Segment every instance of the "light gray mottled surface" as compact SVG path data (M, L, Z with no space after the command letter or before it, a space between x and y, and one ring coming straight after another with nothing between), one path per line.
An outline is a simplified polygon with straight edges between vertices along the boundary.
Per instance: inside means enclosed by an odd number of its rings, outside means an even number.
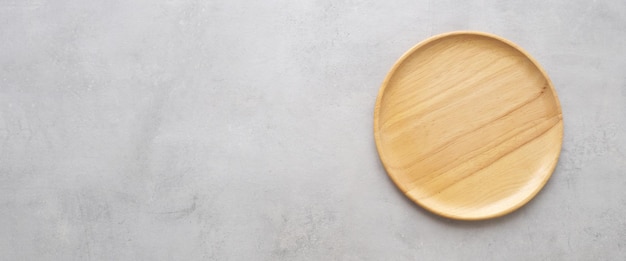
M626 260L626 18L624 1L482 1L478 4L449 1L104 1L0 0L0 255L3 260L445 260ZM377 157L372 132L373 107L380 83L396 59L414 44L434 34L465 29L496 33L517 43L531 53L547 70L560 96L565 120L565 141L558 167L545 189L523 209L502 218L480 222L451 221L429 214L404 198L387 177Z

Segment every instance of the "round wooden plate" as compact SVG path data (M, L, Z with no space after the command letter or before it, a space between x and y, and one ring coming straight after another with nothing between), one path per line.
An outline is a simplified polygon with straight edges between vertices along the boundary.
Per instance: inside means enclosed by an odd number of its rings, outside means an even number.
M532 57L515 44L498 36L477 32L454 32L431 37L412 48L397 61L387 76L379 92L374 113L374 131L377 148L382 162L390 178L405 195L421 206L439 215L454 219L475 220L497 217L512 212L526 203L538 193L550 177L556 165L562 144L563 128L561 107L554 88L546 73Z

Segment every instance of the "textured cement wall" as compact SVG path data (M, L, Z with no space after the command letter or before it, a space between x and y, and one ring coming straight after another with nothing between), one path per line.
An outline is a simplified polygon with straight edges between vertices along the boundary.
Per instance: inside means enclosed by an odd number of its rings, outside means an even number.
M465 1L181 1L86 1L0 0L0 255L2 260L481 260L626 260L626 19L625 1L482 1L474 5ZM455 30L477 30L498 34L519 44L542 64L554 83L562 103L565 126L564 145L558 167L544 190L525 207L503 218L480 222L451 221L429 214L406 199L388 179L378 159L372 132L373 108L380 83L396 59L414 44L432 35Z

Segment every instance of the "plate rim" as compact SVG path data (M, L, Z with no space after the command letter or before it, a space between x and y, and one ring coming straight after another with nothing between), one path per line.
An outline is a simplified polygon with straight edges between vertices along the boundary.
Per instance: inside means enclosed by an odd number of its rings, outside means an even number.
M513 212L524 206L535 197L545 186L552 176L560 158L563 145L564 124L560 100L551 80L542 66L526 51L515 43L497 35L479 31L464 30L460 31L455 31L434 35L418 43L405 52L394 64L386 75L384 80L379 89L374 110L374 137L379 159L384 168L387 175L401 192L406 197L421 207L433 213L443 217L459 220L482 220L495 218L503 216ZM527 57L540 72L547 82L553 94L561 127L561 132L559 136L559 149L556 156L556 159L549 168L549 172L537 187L525 198L516 204L497 212L487 215L472 217L457 215L438 210L421 203L418 199L411 197L404 188L391 173L385 161L381 141L379 128L381 101L387 87L391 78L399 67L410 56L424 46L440 39L459 35L467 35L487 37L504 43L512 47Z

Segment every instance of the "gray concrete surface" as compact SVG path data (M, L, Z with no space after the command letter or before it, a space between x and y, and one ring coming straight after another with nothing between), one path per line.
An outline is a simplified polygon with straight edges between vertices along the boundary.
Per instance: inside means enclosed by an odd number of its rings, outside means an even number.
M626 4L622 1L480 1L479 5L461 1L109 1L0 0L0 260L533 260L626 260ZM560 96L565 120L565 141L558 167L545 189L525 207L503 218L479 222L451 221L433 215L412 204L393 185L382 168L375 149L372 130L373 107L380 83L396 59L414 44L434 34L465 29L493 32L517 43L531 53L548 72Z

